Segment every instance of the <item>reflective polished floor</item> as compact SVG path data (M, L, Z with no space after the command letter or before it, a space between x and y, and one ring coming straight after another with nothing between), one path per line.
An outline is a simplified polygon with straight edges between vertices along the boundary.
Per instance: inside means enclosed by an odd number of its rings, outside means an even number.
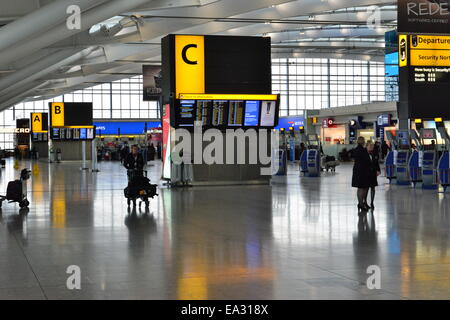
M49 164L41 162L21 162L20 166L34 170L27 186L31 203L29 210L20 210L17 204L4 203L0 218L0 299L450 299L450 195L387 185L384 178L380 178L375 211L358 219L354 189L350 188L351 165L340 166L335 174L325 174L320 178L300 178L294 166L287 177L276 177L270 186L199 187L180 190L160 188L160 196L151 202L150 210L128 211L123 192L126 182L126 173L118 163L100 162L100 173L79 171L80 163ZM381 268L381 290L371 290L367 288L368 268L371 264ZM66 283L70 275L65 272L74 264L81 269L81 290L68 290ZM14 169L12 160L8 160L6 168L1 170L0 193L4 194L8 181L18 177L19 171ZM160 163L148 167L153 182L159 181Z

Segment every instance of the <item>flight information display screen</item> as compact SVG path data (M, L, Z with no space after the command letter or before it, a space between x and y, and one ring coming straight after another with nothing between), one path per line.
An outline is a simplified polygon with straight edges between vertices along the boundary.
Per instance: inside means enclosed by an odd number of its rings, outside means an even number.
M201 122L203 126L205 126L210 125L211 121L211 119L212 101L207 101L199 100L198 102L197 100L196 110L196 114L195 119L197 122Z
M212 121L211 125L217 127L226 125L226 121L228 106L229 101L215 101L213 102L212 115Z
M66 141L81 140L91 140L95 139L96 135L94 128L52 128L51 133L51 139L54 140ZM43 133L43 134L38 133L33 135L33 141L48 141L47 134Z
M180 99L175 101L173 112L171 119L171 125L176 128L181 127L193 129L195 122L200 122L203 127L207 127L224 129L229 128L253 128L257 127L266 128L273 128L278 124L279 112L279 101L275 100L270 101L256 100L184 100Z
M87 129L85 128L81 128L80 131L80 139L82 140L86 140L87 138Z
M52 140L58 140L62 139L60 137L60 129L58 128L53 128L51 132L51 136Z
M228 125L233 127L234 126L239 127L243 126L244 112L244 101L231 101L230 103L228 117Z
M274 101L263 101L261 105L261 113L260 126L265 127L271 127L275 125L276 109L276 102Z
M80 129L73 129L73 140L79 140L80 138Z
M178 122L181 127L186 126L192 126L194 122L195 117L195 113L196 101L194 100L183 100L185 101L181 101L179 109L179 120Z
M32 141L35 142L47 142L48 140L48 134L46 133L33 133L32 137Z
M91 128L87 129L87 139L90 140L94 139L95 137L95 130Z
M247 127L255 127L259 125L260 105L260 101L248 101L246 102L245 111L245 116L244 125Z

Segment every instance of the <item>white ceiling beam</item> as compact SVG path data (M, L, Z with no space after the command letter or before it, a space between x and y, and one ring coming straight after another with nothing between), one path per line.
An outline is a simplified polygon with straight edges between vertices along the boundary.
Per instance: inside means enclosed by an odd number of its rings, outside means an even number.
M68 16L66 12L68 7L76 3L81 8L82 12L107 0L79 0L75 2L72 0L58 0L60 1L55 1L9 24L0 29L0 52L16 43L18 43L30 38L38 32L44 32L66 20Z
M85 12L82 16L82 26L81 30L69 30L66 25L66 23L61 24L51 29L44 33L20 43L0 52L0 65L4 66L18 59L38 50L46 47L80 32L90 29L91 26L143 4L150 0L113 0L102 4L92 9ZM29 28L33 28L33 25L26 24Z

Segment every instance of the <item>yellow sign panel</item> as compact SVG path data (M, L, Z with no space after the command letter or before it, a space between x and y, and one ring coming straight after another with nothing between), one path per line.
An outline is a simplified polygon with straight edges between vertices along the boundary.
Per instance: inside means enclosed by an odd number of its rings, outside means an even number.
M259 94L180 94L178 97L183 100L245 100L268 101L275 101L279 98L277 95L267 94L266 95L262 94L258 95Z
M54 127L64 127L65 122L64 119L64 103L52 103L51 106L51 126Z
M450 36L428 36L412 35L411 38L411 50L419 49L434 50L450 50Z
M42 113L33 113L31 114L32 128L32 132L36 133L40 133L44 132L43 129L43 118Z
M411 66L428 66L445 67L450 66L450 50L411 50Z
M408 65L408 41L407 35L399 35L399 65L400 67L404 67Z
M175 58L176 90L176 97L181 93L205 93L205 51L204 36L177 35L175 38Z

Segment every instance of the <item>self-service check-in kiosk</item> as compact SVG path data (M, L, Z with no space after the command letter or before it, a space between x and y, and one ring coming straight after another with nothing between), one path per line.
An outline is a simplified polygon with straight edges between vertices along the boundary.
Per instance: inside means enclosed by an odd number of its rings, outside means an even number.
M308 135L307 141L308 149L302 153L301 160L301 173L303 172L306 177L319 177L321 172L320 149L320 143L319 139L317 135Z
M422 189L437 189L437 181L436 170L438 162L438 154L435 144L425 144L425 141L430 140L436 141L437 137L435 129L428 129L422 128L420 137L421 137L423 148L422 163L421 167L422 173Z
M445 149L442 154L438 163L437 170L439 182L443 188L445 193L450 193L450 151L449 153L450 147L450 138L448 133L445 127L443 122L437 123L438 130L441 136L445 143Z
M397 141L398 145L397 160L395 164L397 183L399 185L410 185L410 181L409 170L408 166L411 152L410 137L409 131L403 130L398 130L397 133Z
M409 171L409 175L414 187L416 187L417 184L422 183L422 168L423 150L423 146L421 140L417 131L412 129L410 132L411 141L415 142L416 148L412 148L410 157L408 165Z
M386 139L390 142L391 148L391 149L388 153L385 160L385 175L391 184L392 180L396 179L396 170L397 152L398 146L396 138L391 132L386 132Z

